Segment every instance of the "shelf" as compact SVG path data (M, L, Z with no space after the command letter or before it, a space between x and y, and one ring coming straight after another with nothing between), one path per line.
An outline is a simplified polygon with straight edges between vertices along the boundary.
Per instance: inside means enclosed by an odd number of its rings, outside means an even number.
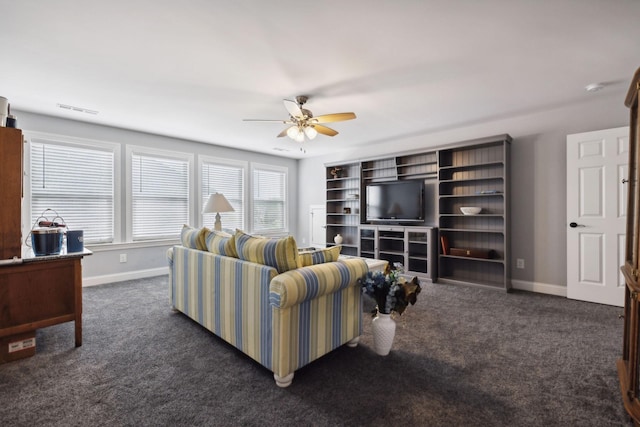
M426 172L424 173L416 173L398 174L397 176L398 178L411 177L420 178L418 177L433 178L437 178L437 172Z
M408 167L424 166L431 165L437 165L437 161L429 161L425 162L407 163L402 164L402 163L397 164L397 168Z
M468 169L485 168L491 166L504 166L504 161L496 161L480 163L475 163L463 165L451 165L447 166L441 165L439 170L443 171L450 170Z
M325 190L328 192L337 191L350 191L359 193L359 188L329 188Z
M333 178L329 178L325 181L330 182L341 182L351 180L356 180L360 178L357 176L349 176L351 177Z
M463 229L459 228L455 229L451 228L441 228L440 231L443 232L462 232L483 233L489 233L504 234L504 230L500 230L478 229Z
M400 255L404 256L404 251L385 250L379 250L379 253L382 254L396 255Z
M355 202L359 201L359 199L327 199L327 202Z
M481 194L477 194L472 194L452 195L444 194L440 194L439 198L443 199L448 198L473 198L494 197L498 196L500 197L504 197L504 193L495 193Z
M500 264L504 264L504 260L502 259L480 258L470 257L447 255L440 254L440 257L444 259L453 259L466 260L480 262L495 263Z
M363 173L372 171L376 171L390 169L396 169L396 165L391 165L389 166L376 167L368 168L363 168L362 171Z
M441 184L446 184L467 183L480 181L495 180L504 180L504 176L492 176L488 177L469 178L453 179L443 179L438 182Z

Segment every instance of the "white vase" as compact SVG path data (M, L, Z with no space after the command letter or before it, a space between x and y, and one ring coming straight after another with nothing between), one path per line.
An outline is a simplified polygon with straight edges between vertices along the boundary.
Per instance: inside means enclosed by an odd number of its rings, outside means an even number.
M372 322L372 328L374 351L379 355L384 356L388 355L392 346L395 334L396 324L390 314L378 313Z
M339 245L342 244L343 240L343 237L339 234L337 234L334 238L334 240L335 244Z

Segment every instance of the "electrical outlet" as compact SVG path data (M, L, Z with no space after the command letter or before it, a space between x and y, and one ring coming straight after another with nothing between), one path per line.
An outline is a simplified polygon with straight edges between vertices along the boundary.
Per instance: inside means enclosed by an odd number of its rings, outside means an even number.
M516 267L519 269L524 269L525 267L525 263L524 259L518 258L517 261Z
M119 259L120 259L120 263L126 263L127 261L127 254L120 254Z

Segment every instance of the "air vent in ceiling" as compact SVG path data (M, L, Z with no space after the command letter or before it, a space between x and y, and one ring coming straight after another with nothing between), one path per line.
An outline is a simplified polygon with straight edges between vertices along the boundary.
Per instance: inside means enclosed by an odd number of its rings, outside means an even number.
M73 111L80 112L93 115L97 115L98 111L69 105L65 104L62 104L58 103L57 105L59 108Z

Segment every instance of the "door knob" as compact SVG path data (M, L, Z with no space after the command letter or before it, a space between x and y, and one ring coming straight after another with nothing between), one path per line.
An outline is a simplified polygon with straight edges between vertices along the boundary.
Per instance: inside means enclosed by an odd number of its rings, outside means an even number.
M568 225L572 228L581 227L586 227L583 225L575 223L577 222L572 222Z

